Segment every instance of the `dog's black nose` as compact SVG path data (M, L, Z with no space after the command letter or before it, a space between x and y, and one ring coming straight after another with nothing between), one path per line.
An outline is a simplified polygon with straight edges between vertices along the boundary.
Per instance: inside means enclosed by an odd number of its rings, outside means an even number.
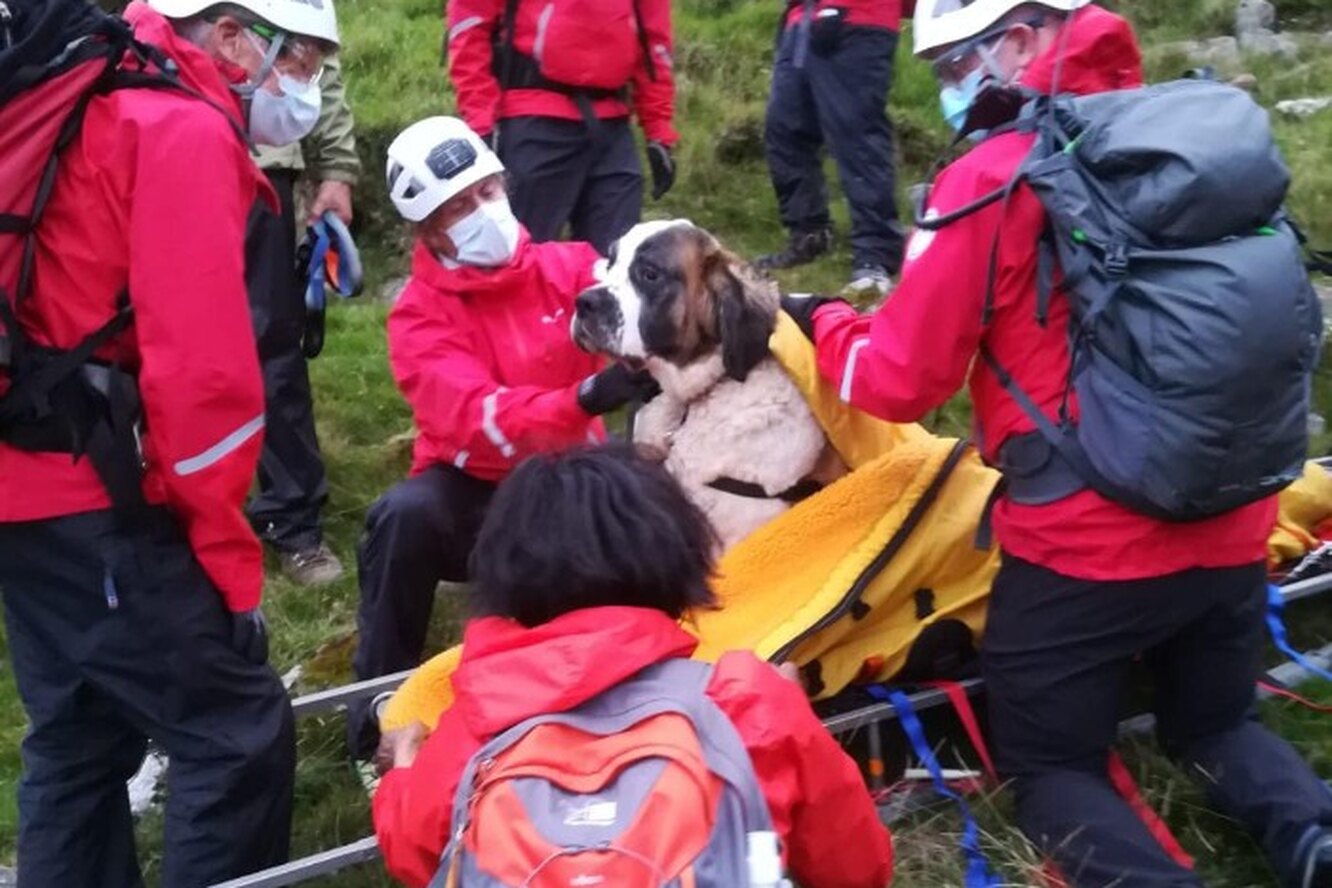
M613 302L611 295L608 289L602 286L586 289L576 298L575 303L576 312L587 317L593 317L604 313Z

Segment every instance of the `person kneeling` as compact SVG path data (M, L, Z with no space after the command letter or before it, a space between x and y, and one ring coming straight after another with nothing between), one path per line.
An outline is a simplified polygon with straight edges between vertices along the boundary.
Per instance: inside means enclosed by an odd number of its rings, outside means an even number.
M431 117L409 126L389 145L387 164L388 190L397 210L413 227L416 242L409 281L387 319L389 357L396 382L411 407L416 430L411 475L371 505L358 551L360 598L355 673L360 681L415 667L421 661L437 582L466 580L466 561L495 485L527 456L605 439L601 416L656 386L648 375L617 364L599 370L603 360L577 349L568 333L575 297L593 283L598 253L587 243L533 243L509 208L502 163L471 129L454 117ZM348 740L353 759L369 762L379 738L369 702L348 715Z
M422 886L455 862L462 875L501 870L506 884L538 884L577 861L577 872L608 885L675 884L720 885L777 884L774 831L795 879L822 888L884 886L892 876L892 846L855 765L823 728L798 685L749 652L727 652L714 667L688 660L697 642L677 624L694 609L711 607L712 530L664 468L620 444L528 459L500 486L482 525L472 557L474 580L461 662L453 678L456 699L429 737L419 723L384 736L392 764L373 799L375 829L389 872L407 884ZM466 824L453 822L459 784L472 787ZM667 716L687 713L685 736ZM771 857L755 855L765 838ZM752 879L766 862L769 875Z

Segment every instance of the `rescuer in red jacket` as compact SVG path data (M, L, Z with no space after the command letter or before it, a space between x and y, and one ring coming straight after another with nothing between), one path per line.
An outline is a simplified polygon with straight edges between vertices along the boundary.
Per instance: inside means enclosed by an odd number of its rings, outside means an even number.
M338 40L333 7L290 0L236 0L222 7L197 0L154 0L130 5L125 14L137 37L171 58L186 89L124 88L91 98L81 128L62 154L45 216L36 229L33 287L18 309L25 341L51 349L71 349L127 301L132 319L81 368L89 385L134 389L142 412L112 394L107 411L122 429L139 422L138 448L118 484L100 477L90 456L0 444L0 567L10 654L31 727L24 739L18 846L24 885L142 886L125 783L141 762L149 736L163 746L171 761L161 879L165 885L208 885L284 861L287 855L295 750L288 694L267 662L267 642L259 607L263 577L260 546L242 511L260 451L264 416L263 391L245 288L245 230L249 214L273 211L274 197L250 158L244 134L271 143L300 137L284 125Z
M385 774L372 803L375 827L388 871L409 886L425 886L435 873L450 832L451 806L464 765L486 740L531 716L570 710L657 662L690 655L697 641L677 624L692 609L713 604L708 585L712 547L708 525L663 468L614 445L560 456L531 459L502 486L478 538L470 606L475 617L467 626L461 663L453 678L456 700L427 739L420 723L384 737L394 767ZM855 765L820 724L798 684L748 652L730 652L718 661L705 692L733 724L749 754L792 875L800 884L830 888L884 888L892 878L892 845Z
M629 121L635 115L645 137L655 200L671 189L675 176L674 84L670 0L448 0L448 66L460 116L496 150L507 167L509 190L515 214L538 242L556 239L568 223L573 240L588 241L604 255L612 242L640 220L643 177Z
M1122 881L1141 887L1203 884L1170 858L1106 780L1106 752L1114 741L1123 677L1135 655L1142 654L1156 681L1158 727L1165 750L1184 765L1208 776L1212 801L1254 832L1287 884L1305 888L1307 874L1332 872L1332 796L1291 748L1250 718L1261 651L1266 539L1275 516L1275 496L1203 521L1160 522L1086 489L1042 505L1023 505L1001 495L993 507L993 526L1005 558L994 584L982 655L997 764L1014 786L1020 825L1081 887ZM1046 219L1036 196L1022 185L1010 197L935 230L917 229L908 244L901 282L881 309L865 316L841 301L787 299L784 304L814 336L821 373L839 387L842 399L892 421L915 421L969 384L978 443L986 460L998 465L1005 443L1035 427L977 351L983 345L1049 417L1057 414L1069 373L1069 303L1055 295L1045 324L1037 320L1037 244ZM978 0L964 7L951 0L919 0L915 16L916 51L933 61L946 118L960 130L986 79L1046 92L1083 94L1141 86L1140 51L1127 21L1084 0ZM1008 185L1035 136L1014 131L987 137L936 177L924 213L943 216ZM982 320L993 245L996 241L994 311L988 324Z
M825 145L837 165L840 184L849 209L851 269L847 292L886 293L901 266L905 237L895 202L895 158L893 128L885 109L892 82L901 18L910 14L912 3L899 0L787 0L777 43L765 119L764 142L770 177L788 242L784 248L755 260L759 268L782 269L809 263L832 248L833 234L821 153Z
M586 243L533 243L509 209L501 161L460 119L436 116L414 124L397 137L388 150L388 186L396 208L417 230L411 277L388 319L389 355L394 377L412 409L417 431L411 477L392 488L370 508L358 555L361 596L356 672L363 679L414 667L420 662L437 583L466 580L469 552L495 485L527 456L601 440L606 436L599 416L651 388L650 378L616 364L598 372L601 361L575 347L569 333L575 296L592 284L597 252ZM367 761L377 744L377 729L366 708L349 720L353 756Z

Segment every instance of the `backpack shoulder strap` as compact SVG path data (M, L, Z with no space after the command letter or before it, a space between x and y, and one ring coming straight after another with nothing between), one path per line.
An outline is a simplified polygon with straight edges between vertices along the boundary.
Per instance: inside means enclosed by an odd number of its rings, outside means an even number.
M515 72L514 68L516 52L515 44L516 18L519 6L519 0L505 0L501 29L500 52L504 55L500 61L500 70L499 87L502 92L511 88L514 80Z
M648 73L649 79L655 82L657 78L657 72L653 57L641 7L642 0L631 0L638 39Z
M1036 319L1041 328L1047 327L1050 304L1054 288L1054 273L1056 262L1055 248L1053 242L1053 232L1047 222L1038 241L1037 250L1037 296Z

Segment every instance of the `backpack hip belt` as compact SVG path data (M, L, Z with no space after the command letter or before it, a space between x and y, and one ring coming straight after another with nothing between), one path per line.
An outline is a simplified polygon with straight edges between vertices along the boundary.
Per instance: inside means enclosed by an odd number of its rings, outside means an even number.
M616 89L601 89L562 83L550 79L542 75L536 59L515 49L512 53L511 69L502 73L501 81L503 89L539 89L560 93L578 101L581 96L590 101L609 99L629 100L629 91L627 85Z
M1013 502L1023 505L1045 505L1065 498L1088 488L1088 484L1071 464L1061 456L1039 430L1011 436L998 450L996 465L1004 479L1004 495Z
M68 453L76 459L86 455L106 488L117 512L128 517L147 507L140 489L145 465L142 450L143 412L136 377L118 367L92 361L77 362L80 351L43 348L27 343L23 363L12 369L11 386L0 401L0 441L25 452Z
M629 101L629 91L627 86L616 89L604 89L576 86L553 81L541 74L537 61L531 56L513 49L505 56L496 55L497 60L503 58L502 70L498 74L502 89L537 89L558 93L571 99L578 108L583 121L591 132L596 133L601 124L594 109L593 102L608 99L616 99L622 102Z

